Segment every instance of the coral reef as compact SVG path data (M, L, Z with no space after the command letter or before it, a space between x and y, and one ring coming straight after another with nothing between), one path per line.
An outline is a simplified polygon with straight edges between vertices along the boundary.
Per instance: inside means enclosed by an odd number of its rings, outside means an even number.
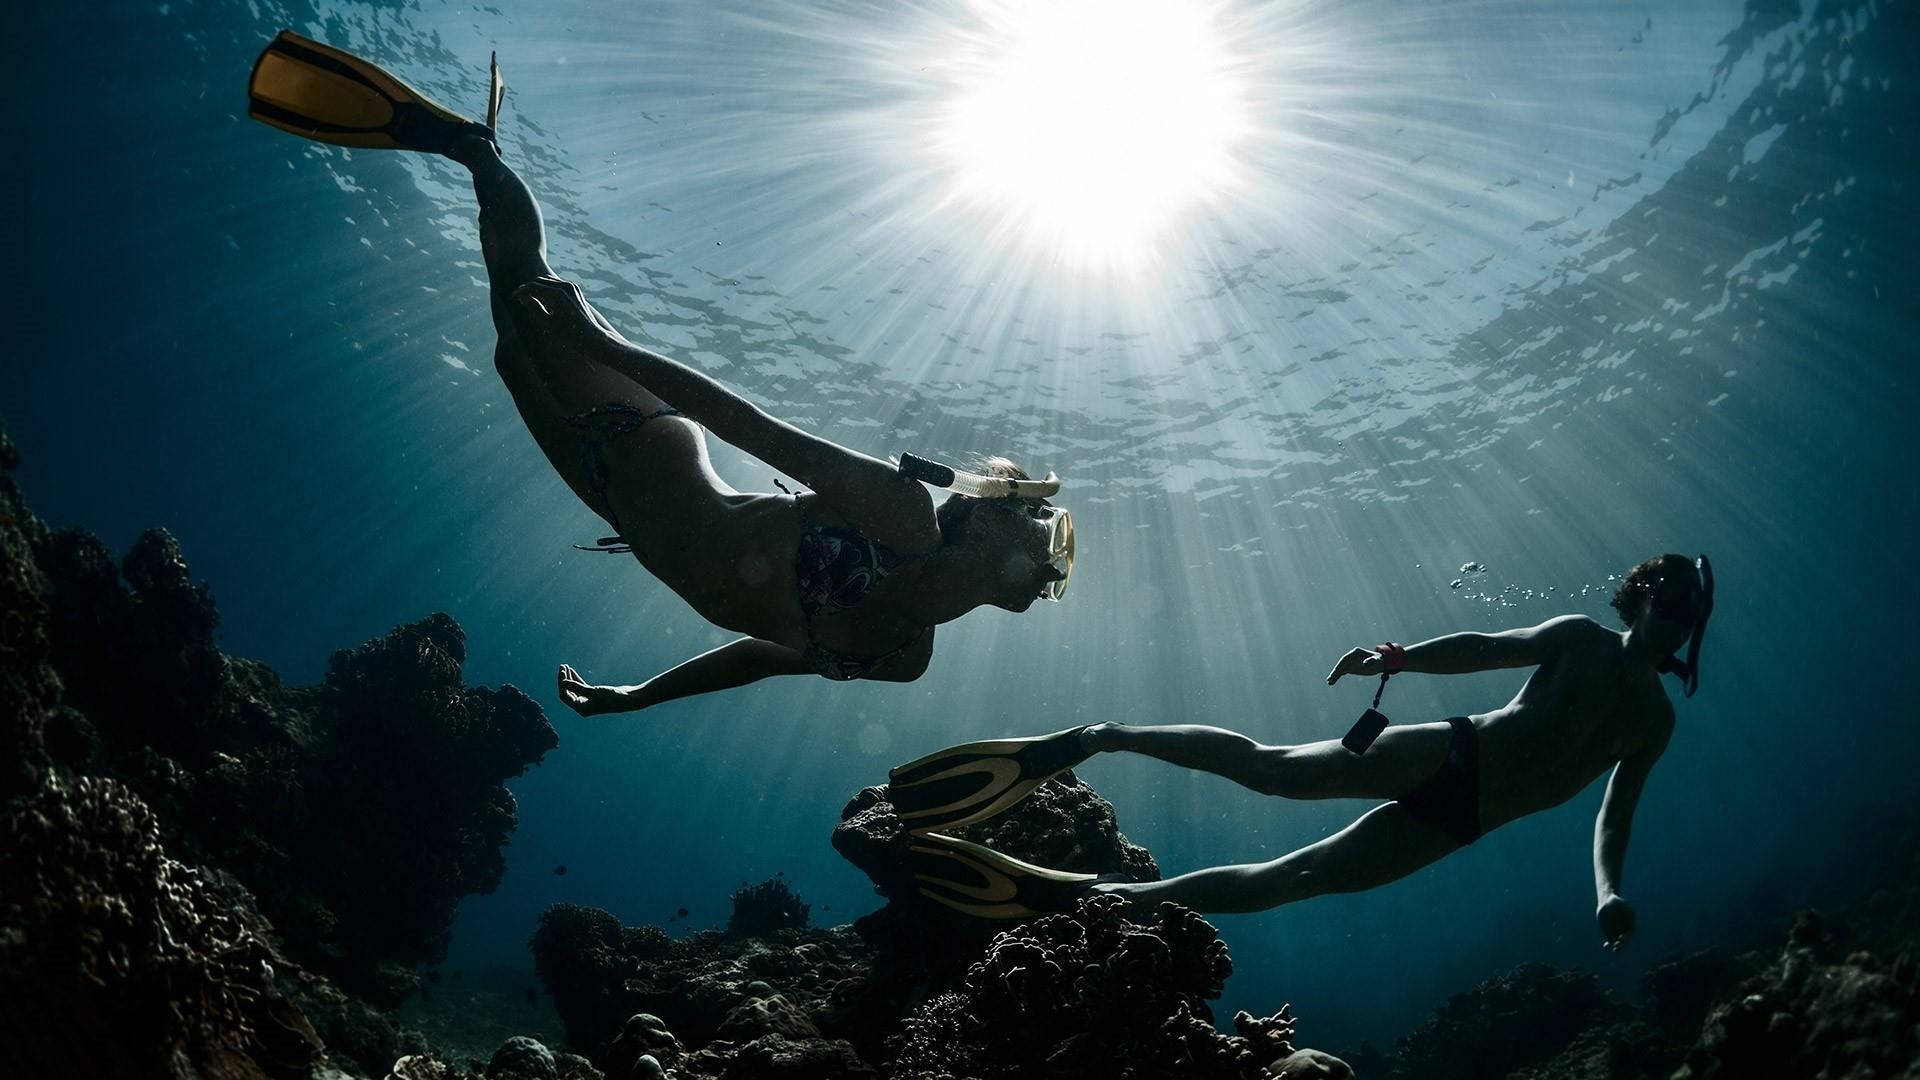
M533 1038L514 1035L503 1042L484 1064L473 1060L463 1066L429 1053L408 1054L394 1061L385 1080L606 1080L605 1075L580 1056L563 1052L557 1053Z
M1450 1000L1430 1021L1404 1040L1388 1074L1399 1080L1425 1080L1433 1076L1486 1076L1520 1080L1720 1080L1780 1077L1920 1077L1920 971L1912 961L1914 938L1893 939L1894 961L1859 947L1862 940L1889 940L1885 911L1908 911L1920 884L1910 880L1902 887L1882 883L1854 909L1872 912L1876 921L1857 930L1832 923L1812 912L1802 912L1777 952L1734 955L1712 949L1659 965L1643 978L1637 1003L1623 1006L1597 991L1591 976L1528 965Z
M908 862L907 836L881 786L859 791L843 809L831 839L836 850L868 876L888 902L881 909L858 920L854 927L875 951L875 979L903 998L918 997L923 984L957 978L1003 926L961 915L919 896ZM1069 770L1051 779L1005 813L957 831L956 835L1025 861L1067 871L1120 875L1131 881L1157 880L1160 874L1151 854L1119 833L1112 805Z
M556 742L539 708L517 690L468 688L459 679L465 639L450 617L435 615L335 657L325 684L287 689L265 665L224 656L213 643L218 617L207 586L194 583L177 541L160 529L143 534L117 567L97 538L78 530L51 531L31 512L12 476L19 455L0 431L0 911L0 1029L11 1075L306 1077L319 1067L358 1068L379 1076L401 1055L426 1046L368 1003L389 1004L414 985L413 965L440 958L458 898L496 884L515 807L501 781L521 772Z
M89 776L70 781L51 774L33 793L14 800L0 817L0 986L9 988L0 1021L13 1075L197 1077L304 1076L321 1055L320 1038L275 986L276 955L244 891L232 882L168 858L152 811L123 784Z
M811 909L792 890L783 878L777 877L752 886L743 884L731 897L732 907L726 932L729 936L738 937L764 936L783 929L804 929L808 924Z
M1575 1035L1595 1021L1620 1016L1621 1008L1599 987L1597 977L1589 973L1559 972L1544 965L1525 965L1448 1000L1434 1016L1399 1042L1399 1075L1430 1080L1471 1080L1505 1076L1523 1066L1542 1061L1565 1048Z
M0 590L9 600L0 639L6 663L0 686L13 726L4 737L21 752L7 782L21 788L48 764L120 777L157 811L165 840L184 859L228 869L248 886L282 938L287 955L378 1004L390 1005L416 986L413 968L441 959L458 900L497 885L517 810L503 781L524 771L558 741L538 706L515 688L477 689L462 684L465 636L450 617L438 613L333 657L324 685L287 689L265 665L222 655L213 641L218 618L208 587L194 583L177 541L161 529L144 533L117 568L98 539L76 529L51 533L28 512L9 478L0 493L5 518Z
M1848 951L1822 919L1809 912L1796 923L1784 948L1769 966L1743 983L1732 999L1713 1006L1697 1041L1673 1080L1723 1080L1758 1077L1920 1077L1920 977L1909 947L1891 965L1865 950Z
M847 929L780 929L759 937L738 937L711 931L676 940L655 926L623 927L615 917L601 910L561 904L545 910L531 942L537 972L565 1023L568 1042L604 1062L617 1042L623 1060L652 1052L667 1065L679 1050L660 1051L675 1036L696 1047L718 1038L737 1043L770 1034L799 1039L836 1039L871 1033L874 1009L866 977L868 949ZM653 1039L654 1031L673 1034Z
M1124 919L1125 901L1100 895L1083 900L1074 913L1046 916L999 935L967 972L959 989L936 996L907 1017L894 1044L896 1057L891 1075L902 1080L929 1080L957 1075L1008 1079L1069 1076L1258 1078L1295 1055L1290 1010L1263 1019L1237 1014L1233 1037L1216 1032L1207 1002L1218 997L1232 964L1214 929L1191 910L1163 904L1151 927ZM1296 1072L1311 1075L1308 1061L1295 1061Z

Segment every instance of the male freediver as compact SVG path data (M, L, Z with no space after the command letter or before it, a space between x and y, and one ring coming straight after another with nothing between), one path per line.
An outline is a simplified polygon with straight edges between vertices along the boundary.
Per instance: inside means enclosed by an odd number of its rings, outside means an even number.
M1496 633L1458 632L1409 646L1390 644L1348 651L1326 678L1330 685L1347 675L1456 674L1521 666L1535 669L1513 700L1494 711L1433 723L1390 726L1372 709L1346 740L1267 746L1232 731L1197 725L1137 726L1103 722L1039 737L973 743L937 752L891 771L890 798L912 837L910 848L921 894L957 910L987 918L1020 918L1068 907L1091 890L1123 895L1138 909L1169 900L1206 913L1259 911L1324 894L1362 891L1400 879L1520 817L1560 805L1612 768L1595 831L1593 851L1598 921L1605 949L1621 949L1633 933L1636 916L1619 889L1632 818L1648 774L1668 744L1676 717L1659 675L1677 674L1688 697L1697 689L1700 645L1713 603L1713 577L1708 559L1666 553L1633 567L1610 602L1627 624L1622 633L1579 614ZM1225 777L1261 793L1295 799L1364 798L1387 800L1336 834L1269 862L1202 869L1156 883L1111 882L1030 865L942 833L1005 811L1048 778L1100 752L1130 751ZM1685 662L1673 655L1687 644Z

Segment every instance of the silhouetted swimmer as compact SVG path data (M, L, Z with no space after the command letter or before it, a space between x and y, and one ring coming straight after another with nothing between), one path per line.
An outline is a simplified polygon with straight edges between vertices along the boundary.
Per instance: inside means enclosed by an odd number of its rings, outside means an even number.
M1400 879L1518 818L1562 804L1611 768L1593 839L1598 928L1609 951L1625 946L1635 929L1635 911L1619 890L1632 819L1649 773L1669 743L1676 717L1659 675L1678 674L1689 697L1697 687L1700 643L1714 604L1710 563L1668 553L1633 567L1611 601L1628 628L1620 633L1578 614L1497 633L1458 632L1414 645L1353 649L1340 659L1326 679L1399 673L1458 674L1522 666L1535 668L1513 700L1496 710L1435 723L1387 726L1376 733L1357 729L1348 740L1266 746L1233 731L1197 725L1137 726L1104 722L1040 737L972 743L940 751L894 770L888 797L914 837L915 872L926 894L952 907L989 917L1018 917L1066 907L1091 890L1121 895L1145 912L1168 900L1206 913L1258 911L1321 895L1362 891ZM1259 792L1294 799L1370 798L1387 800L1338 833L1268 863L1212 867L1156 882L1118 882L1030 867L943 832L1000 813L1049 777L1098 753L1129 751L1222 776Z

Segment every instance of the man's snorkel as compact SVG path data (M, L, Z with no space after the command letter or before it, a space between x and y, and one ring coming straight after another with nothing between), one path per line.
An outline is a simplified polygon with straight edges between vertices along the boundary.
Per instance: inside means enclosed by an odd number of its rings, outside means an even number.
M1703 553L1696 559L1697 586L1691 614L1691 633L1685 662L1669 656L1660 663L1658 671L1675 674L1682 680L1684 695L1689 698L1694 695L1699 683L1699 657L1704 634L1714 606L1714 579L1710 562Z
M1044 480L1026 480L1004 477L991 477L965 471L908 453L901 453L897 467L903 475L935 487L951 490L956 493L984 499L1004 498L1045 499L1058 493L1062 482L1050 471Z

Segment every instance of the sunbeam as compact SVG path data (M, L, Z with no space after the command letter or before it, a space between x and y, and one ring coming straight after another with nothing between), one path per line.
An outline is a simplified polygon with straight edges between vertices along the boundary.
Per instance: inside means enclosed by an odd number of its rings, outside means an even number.
M1235 65L1210 7L1190 0L1089 0L1041 5L982 0L977 29L956 32L948 70L956 85L941 113L937 145L960 191L1018 218L1026 240L1075 264L1138 266L1156 234L1194 203L1229 190L1237 181L1232 151L1250 130L1244 93L1232 74Z

